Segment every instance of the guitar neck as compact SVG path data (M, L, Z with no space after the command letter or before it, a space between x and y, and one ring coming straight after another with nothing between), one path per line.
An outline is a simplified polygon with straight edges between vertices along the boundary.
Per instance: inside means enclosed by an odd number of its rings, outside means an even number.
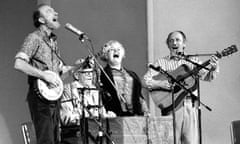
M216 52L216 53L212 55L214 55L219 58L219 59L223 57L228 56L233 53L237 52L238 50L236 46L237 45L233 45L229 47L220 52ZM193 75L194 74L198 73L201 69L209 65L211 61L210 59L208 60L196 67L190 72L183 76L183 78L186 78Z
M74 66L70 66L72 67L70 68L65 72L61 74L61 79L63 80L69 77L70 76L72 76L75 71L79 69L82 65L72 65Z
M61 79L63 80L69 77L70 76L71 76L85 64L84 61L83 63L77 64L75 64L72 66L71 67L69 70L61 75Z

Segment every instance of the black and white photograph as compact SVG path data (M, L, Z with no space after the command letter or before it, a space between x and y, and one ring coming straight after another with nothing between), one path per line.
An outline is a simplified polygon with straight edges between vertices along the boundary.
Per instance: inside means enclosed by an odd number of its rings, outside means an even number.
M1 63L0 77L1 81L0 92L0 144L240 144L240 67L239 63L240 59L239 47L240 43L240 1L236 0L20 0L2 0L0 6L0 31Z

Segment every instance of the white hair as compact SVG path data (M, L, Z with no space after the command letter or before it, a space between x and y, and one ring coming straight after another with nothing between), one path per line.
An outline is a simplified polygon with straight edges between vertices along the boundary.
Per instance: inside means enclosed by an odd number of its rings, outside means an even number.
M101 59L104 61L108 61L108 55L109 49L114 48L112 47L118 46L122 47L124 52L124 57L125 55L125 49L121 43L119 41L115 40L111 40L109 41L103 45L102 49L101 50Z

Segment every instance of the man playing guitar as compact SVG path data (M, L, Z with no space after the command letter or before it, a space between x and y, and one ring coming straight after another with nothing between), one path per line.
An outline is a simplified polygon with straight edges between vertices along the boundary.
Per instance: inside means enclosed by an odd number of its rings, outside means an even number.
M58 20L58 14L53 8L48 5L39 5L37 9L33 15L34 26L36 27L36 30L28 35L25 39L23 44L21 48L15 57L15 61L14 68L28 75L28 79L29 89L27 99L31 115L32 120L36 131L37 143L40 144L53 144L57 143L59 134L58 132L59 116L59 101L55 100L49 101L41 97L41 95L37 86L37 80L40 79L46 82L50 86L48 87L54 88L60 85L58 78L59 74L64 73L70 70L71 66L65 66L60 56L59 50L57 46L56 37L52 32L60 27L60 24ZM52 73L45 71L46 70L52 71Z
M195 103L195 99L190 95L187 92L185 97L184 95L182 102L175 108L175 112L176 120L175 118L176 130L176 144L198 144L199 142L198 128L197 107ZM181 31L172 31L168 36L166 42L168 47L170 51L170 55L162 58L157 59L154 64L154 67L158 67L167 72L170 73L182 66L184 66L183 69L187 69L192 70L195 66L191 63L185 60L178 57L178 53L184 51L186 44L186 38L185 34ZM154 77L160 75L160 77L164 75L158 71L151 69L150 68L144 76L143 81L144 85L150 89L158 88L160 87L163 89L170 89L171 85L168 79L158 79ZM218 64L217 62L218 58L214 55L210 58L209 65L205 66L210 70L202 69L198 72L198 74L202 80L210 81L210 80L214 79L218 70ZM160 95L156 96L157 102L155 102L161 109L163 115L169 115L172 113L171 108L168 112L164 104L169 100L165 99L169 99L172 104L171 98L171 94L164 97ZM195 56L190 60L196 63L201 64L201 62ZM193 93L196 95L197 89L193 89ZM183 83L184 86L189 85ZM175 92L175 87L174 90Z

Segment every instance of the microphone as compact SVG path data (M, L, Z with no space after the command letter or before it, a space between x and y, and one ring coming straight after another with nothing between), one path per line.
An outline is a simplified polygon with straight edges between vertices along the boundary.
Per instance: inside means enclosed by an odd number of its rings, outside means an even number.
M156 71L160 71L161 70L160 66L157 67L152 64L149 64L148 67Z
M180 56L185 56L184 52L177 52L176 54Z
M185 55L184 52L178 52L176 53L178 58L185 59L189 58L191 56L189 55Z
M78 36L80 37L78 38L82 41L84 39L88 39L88 38L85 33L81 31L69 23L66 23L65 26L66 29L72 32Z

